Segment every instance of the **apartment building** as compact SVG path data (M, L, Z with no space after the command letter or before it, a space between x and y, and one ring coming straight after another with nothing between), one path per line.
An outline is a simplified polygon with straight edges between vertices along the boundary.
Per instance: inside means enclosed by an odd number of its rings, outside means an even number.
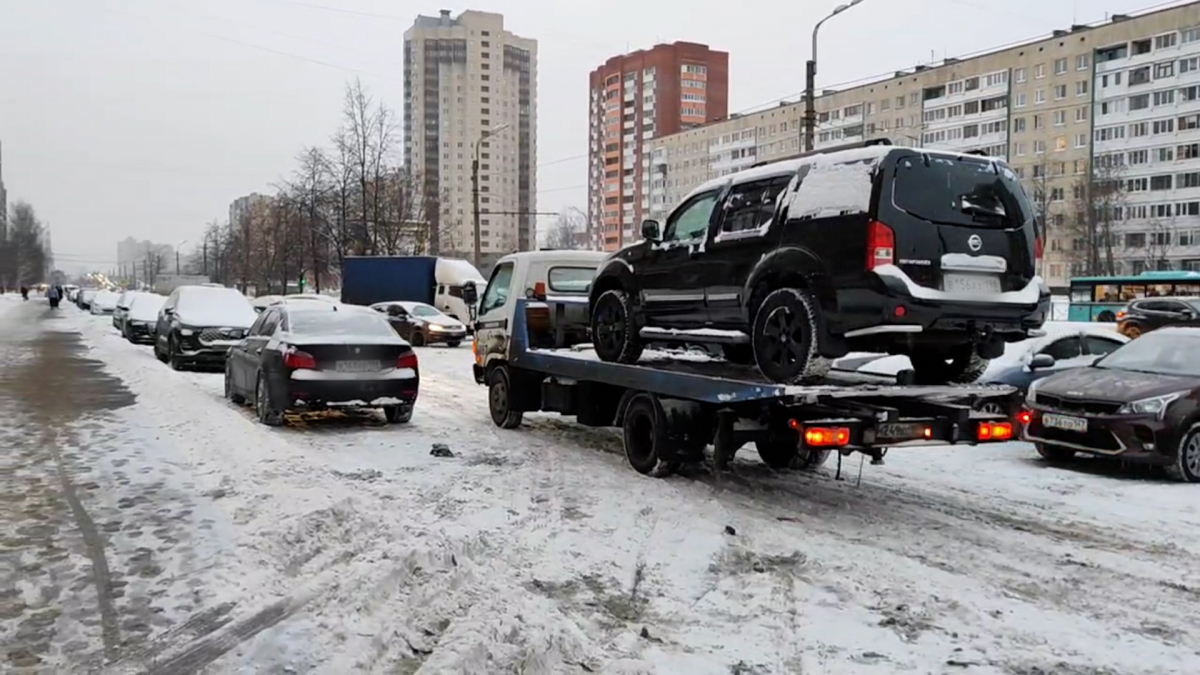
M479 161L481 255L485 268L502 255L517 250L531 250L536 244L536 161L537 41L520 37L505 29L503 15L467 10L455 17L445 9L437 17L419 16L404 37L404 164L420 174L431 232L440 254L467 257L474 255L472 162Z
M589 229L593 243L607 250L614 250L637 237L637 226L650 206L649 193L648 158L644 151L644 143L656 137L724 119L728 113L728 53L711 50L707 45L685 42L675 42L614 57L589 74Z
M1095 215L1082 217L1079 198L1095 180L1092 158L1095 117L1109 97L1121 98L1116 89L1106 94L1103 77L1112 70L1128 69L1158 62L1147 54L1110 59L1106 50L1151 40L1170 32L1176 33L1175 49L1183 60L1191 42L1183 42L1192 27L1200 25L1200 1L1136 15L1113 15L1103 23L1071 26L1030 42L896 72L892 77L837 91L824 90L817 98L817 149L884 136L901 145L965 151L978 150L1008 159L1023 179L1032 201L1043 217L1047 241L1041 271L1052 286L1063 287L1082 266L1081 222ZM801 152L803 103L796 100L648 142L651 184L649 217L664 218L687 192L706 180ZM1180 80L1175 97L1187 96L1184 80L1193 73L1178 74L1178 62L1172 77ZM1162 88L1171 88L1174 81L1163 81ZM1182 260L1188 253L1180 248L1177 257ZM1153 100L1154 86L1144 87ZM1191 129L1170 132L1187 135Z
M1097 180L1109 182L1112 192L1101 193L1109 212L1100 214L1103 224L1112 229L1114 257L1119 273L1137 274L1148 269L1200 270L1200 24L1199 20L1182 25L1167 21L1147 22L1121 39L1097 49L1094 77L1094 149Z

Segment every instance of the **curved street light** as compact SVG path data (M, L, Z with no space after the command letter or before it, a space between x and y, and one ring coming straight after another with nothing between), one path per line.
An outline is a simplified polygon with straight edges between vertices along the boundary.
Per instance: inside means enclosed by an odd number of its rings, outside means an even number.
M811 56L806 65L806 76L804 126L804 150L808 152L814 151L815 141L816 112L815 107L815 79L817 68L817 42L819 30L823 24L832 18L856 5L860 4L864 0L852 0L848 3L839 5L828 15L815 24L812 34L812 47Z

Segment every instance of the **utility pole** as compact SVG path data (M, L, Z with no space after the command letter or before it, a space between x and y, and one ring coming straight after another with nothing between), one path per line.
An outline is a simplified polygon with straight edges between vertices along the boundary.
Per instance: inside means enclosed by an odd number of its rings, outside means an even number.
M474 235L473 240L474 247L473 256L474 265L478 270L482 265L481 238L480 179L479 175L480 165L480 147L482 142L510 127L510 124L502 124L482 133L479 138L475 141L472 165L473 222Z
M814 27L812 34L812 45L811 58L806 62L805 108L803 122L803 130L804 152L810 152L815 149L815 131L817 115L815 109L815 80L817 69L817 40L819 29L826 21L839 14L862 2L862 0L851 0L846 4L839 5L827 16L819 21Z

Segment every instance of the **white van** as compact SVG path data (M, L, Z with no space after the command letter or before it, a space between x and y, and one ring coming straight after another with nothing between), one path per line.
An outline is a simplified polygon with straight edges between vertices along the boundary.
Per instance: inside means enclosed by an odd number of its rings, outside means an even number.
M468 281L476 283L477 297L482 296L486 281L477 269L468 260L449 258L438 258L435 271L436 287L434 306L443 312L456 318L470 329L472 325L472 313L463 298L463 285Z

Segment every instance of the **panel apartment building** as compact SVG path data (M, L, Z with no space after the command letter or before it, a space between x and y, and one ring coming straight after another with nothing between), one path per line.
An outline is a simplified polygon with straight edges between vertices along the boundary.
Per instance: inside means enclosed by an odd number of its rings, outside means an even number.
M1172 241L1168 262L1176 268L1200 265L1200 240L1193 249L1193 231L1200 235L1200 212L1192 219L1191 193L1200 198L1200 158L1191 161L1200 133L1187 116L1200 108L1192 83L1200 84L1200 74L1191 70L1198 45L1193 28L1200 25L1200 1L1136 15L1114 15L1101 24L1069 26L1037 41L896 72L892 77L843 90L822 92L818 99L817 149L885 136L900 145L962 151L978 150L1007 159L1022 177L1035 208L1045 215L1046 243L1042 274L1052 286L1060 288L1086 267L1082 231L1095 228L1098 215L1080 207L1093 185L1120 174L1122 188L1110 200L1115 207L1128 202L1134 207L1101 217L1121 235L1112 247L1119 273L1144 269L1161 248L1141 247L1142 241ZM801 152L803 104L785 101L774 107L650 141L649 217L664 218L688 191L706 180ZM1143 122L1150 131L1131 156L1111 157L1131 143L1129 127ZM1168 149L1170 154L1158 153L1159 165L1148 161L1152 150ZM1102 163L1124 162L1120 169L1102 167ZM1107 129L1124 125L1124 136Z
M638 227L650 205L646 175L649 165L643 143L654 138L724 119L728 113L728 53L711 50L707 45L685 42L675 42L614 57L589 74L589 200L588 227L593 243L606 250L615 250L626 242L637 240Z
M479 168L481 251L485 265L514 250L530 250L536 245L536 160L537 42L506 31L502 14L466 10L456 17L444 9L437 17L419 16L404 36L404 164L417 172L423 184L431 230L438 235L440 254L470 258L474 251L472 164L478 152Z

